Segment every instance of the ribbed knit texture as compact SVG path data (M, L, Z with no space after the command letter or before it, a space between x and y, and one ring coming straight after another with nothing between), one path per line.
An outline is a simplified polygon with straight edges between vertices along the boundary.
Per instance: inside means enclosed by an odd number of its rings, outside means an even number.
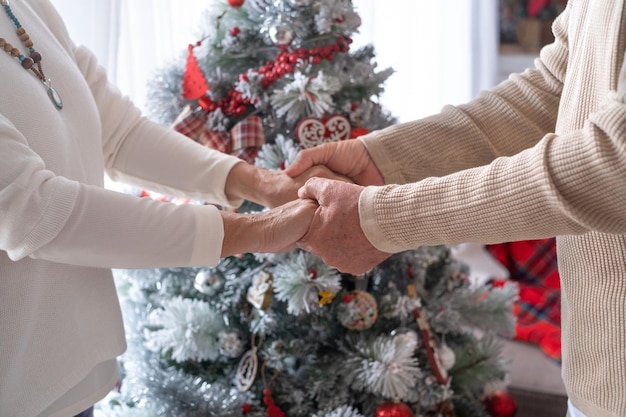
M138 110L116 89L108 84L105 73L88 50L73 45L60 19L48 0L16 0L10 5L42 54L44 71L63 98L64 108L59 112L48 99L44 85L3 50L0 56L0 239L0 417L36 417L46 409L55 411L55 415L73 415L99 400L114 384L115 373L109 370L101 378L90 379L92 386L83 380L122 353L126 347L121 313L110 268L151 268L165 266L200 266L217 262L220 257L223 233L222 219L215 207L167 204L102 189L105 169L113 178L131 181L147 189L228 205L240 203L227 200L223 190L229 170L241 160L205 148L175 132L142 119ZM16 46L20 43L10 19L0 16L0 35ZM76 399L69 390L81 384L83 399Z
M445 108L441 114L376 132L362 139L389 186L366 188L359 201L361 224L370 241L382 251L395 252L426 244L491 243L556 236L563 295L562 322L564 381L572 403L589 417L626 416L626 108L624 102L626 79L620 77L626 46L623 0L571 0L566 10L554 24L556 42L543 49L534 69L512 77L467 105Z

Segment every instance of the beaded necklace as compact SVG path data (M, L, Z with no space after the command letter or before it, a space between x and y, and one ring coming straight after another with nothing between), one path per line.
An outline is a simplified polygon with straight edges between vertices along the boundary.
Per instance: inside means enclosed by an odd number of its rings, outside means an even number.
M16 33L29 52L29 56L23 55L20 50L12 45L3 38L0 38L0 48L2 48L10 55L18 60L24 69L32 71L38 79L42 81L46 88L48 96L56 108L60 111L63 107L63 103L59 94L51 85L51 80L45 77L42 67L42 57L40 53L35 50L33 41L22 26L10 7L9 0L0 0L0 5L2 5L6 13L16 28Z

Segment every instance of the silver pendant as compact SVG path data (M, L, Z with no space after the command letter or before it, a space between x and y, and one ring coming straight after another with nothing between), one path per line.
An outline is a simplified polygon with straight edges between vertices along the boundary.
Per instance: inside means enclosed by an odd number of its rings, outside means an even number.
M54 105L60 111L63 107L63 102L60 95L51 85L51 81L49 78L45 83L45 84L47 88L47 93L50 99Z

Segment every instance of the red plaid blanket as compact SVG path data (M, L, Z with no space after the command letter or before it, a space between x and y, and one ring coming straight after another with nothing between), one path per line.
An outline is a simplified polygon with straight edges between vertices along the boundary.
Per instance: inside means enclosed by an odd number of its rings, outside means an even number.
M521 241L490 245L486 245L486 249L504 266L510 271L509 279L515 281L519 287L519 298L514 305L514 313L517 317L515 339L538 345L547 356L560 363L561 358L560 319L560 308L561 304L559 276L557 266L555 239Z

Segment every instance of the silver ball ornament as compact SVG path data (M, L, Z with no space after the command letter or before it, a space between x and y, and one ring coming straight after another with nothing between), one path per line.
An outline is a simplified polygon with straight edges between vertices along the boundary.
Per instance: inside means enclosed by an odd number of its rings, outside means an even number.
M312 0L288 0L289 4L294 7L300 7L309 6L312 2Z
M294 31L292 27L287 23L282 21L278 21L269 28L268 32L270 39L275 45L282 46L291 44L294 38Z
M206 271L201 271L196 274L194 284L194 288L198 291L206 295L210 296L214 296L222 290L224 286L224 278L217 274L210 274Z

